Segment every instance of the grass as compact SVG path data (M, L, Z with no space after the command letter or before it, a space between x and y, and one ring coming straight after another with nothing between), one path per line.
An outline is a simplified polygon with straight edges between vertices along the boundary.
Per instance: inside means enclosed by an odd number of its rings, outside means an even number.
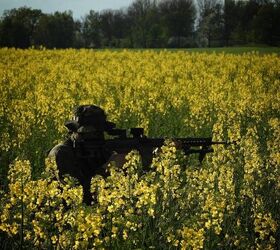
M247 46L249 47L228 47L210 48L196 48L186 49L186 51L195 52L201 52L214 53L212 52L220 53L224 53L241 54L251 52L257 52L261 54L268 54L275 53L279 55L280 53L280 47L251 47Z
M173 51L175 52L178 51L182 51L208 53L224 53L237 54L241 54L253 52L257 52L260 54L270 54L275 53L279 55L280 55L280 47L259 46L247 46L245 47L226 47L206 48L157 48L153 48L149 49L149 48L145 49L141 48L141 49L136 48L134 49L126 49L129 50L141 51L150 50L160 51L164 50ZM108 50L113 51L121 51L124 49L118 48L108 48ZM96 49L99 50L105 50L103 49Z

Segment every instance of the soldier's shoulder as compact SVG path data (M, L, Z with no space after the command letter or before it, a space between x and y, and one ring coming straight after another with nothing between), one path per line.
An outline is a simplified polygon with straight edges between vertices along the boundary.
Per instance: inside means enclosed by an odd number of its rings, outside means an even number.
M59 154L63 154L72 152L73 150L72 144L71 144L68 139L67 141L58 144L51 149L48 154L49 157L56 156Z

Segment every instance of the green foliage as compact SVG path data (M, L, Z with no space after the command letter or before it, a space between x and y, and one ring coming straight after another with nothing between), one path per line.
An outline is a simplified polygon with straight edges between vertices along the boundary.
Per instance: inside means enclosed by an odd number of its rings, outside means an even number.
M175 249L276 249L279 245L280 160L279 155L280 135L279 108L279 56L275 54L261 55L257 52L234 55L230 53L189 53L185 51L151 51L39 50L1 49L0 76L0 123L1 176L0 207L0 248L86 249L91 248L119 249L148 248ZM92 180L91 190L95 201L90 207L82 203L82 189L74 179L68 176L59 179L55 164L51 162L43 163L45 151L60 141L66 131L64 122L70 118L73 106L88 103L101 106L108 113L108 118L122 128L143 127L149 136L160 137L213 136L214 140L231 140L237 143L224 148L218 145L214 146L215 152L206 156L202 164L192 158L186 157L169 142L156 152L151 166L144 170L138 152L131 152L127 157L127 163L119 169L112 162L107 179L96 175Z
M1 247L13 247L33 249L37 248L70 249L106 248L115 249L149 248L164 249L196 249L241 248L274 249L279 243L278 237L279 225L279 211L275 206L280 197L279 187L262 185L267 182L279 185L279 171L274 167L262 169L257 149L256 136L253 128L240 143L246 150L240 150L239 146L234 145L229 149L221 151L205 164L198 168L192 165L186 164L186 157L174 147L173 142L167 142L155 156L149 169L143 172L139 152L133 151L126 156L127 161L122 168L116 168L113 161L108 169L109 177L96 176L92 178L91 189L94 201L90 207L82 203L82 188L69 176L59 179L55 164L51 161L47 161L45 170L37 180L31 180L29 161L17 161L9 168L9 191L3 194L0 201L1 232L3 239L0 243ZM243 168L244 176L234 177L237 168ZM266 199L269 194L275 195L273 200ZM247 145L256 145L249 151ZM242 165L236 163L237 157ZM244 152L243 160L239 157Z
M38 10L34 10L25 7L6 11L0 21L0 46L24 48L32 46L38 47L42 45L48 48L65 48L74 47L79 48L83 47L90 48L168 48L207 47L216 47L249 44L264 44L272 46L279 46L280 36L280 7L276 0L261 1L253 0L249 1L219 0L162 0L158 1L146 0L134 0L126 9L114 10L104 10L99 12L92 10L81 20L74 21L71 12L56 12L52 14L45 14Z

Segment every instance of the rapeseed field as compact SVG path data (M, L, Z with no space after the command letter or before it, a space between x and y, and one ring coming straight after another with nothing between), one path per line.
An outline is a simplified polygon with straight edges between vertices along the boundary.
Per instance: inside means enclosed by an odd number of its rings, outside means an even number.
M146 50L142 51L50 50L20 50L2 48L0 52L0 174L1 179L0 200L0 249L202 249L276 249L280 247L280 167L280 57L276 54L261 55L253 52L240 55L199 53ZM168 141L155 156L149 170L143 173L140 155L134 150L127 157L128 161L122 168L110 167L108 178L97 176L92 179L91 189L95 202L91 207L82 203L82 187L70 176L59 178L57 169L52 159L45 160L46 152L65 137L67 131L63 123L71 118L73 107L81 104L94 104L103 108L111 121L115 122L119 128L143 127L148 137L206 137L213 136L213 140L224 140L236 142L226 147L220 145L214 146L215 152L207 155L202 163L185 155L177 149L172 141Z

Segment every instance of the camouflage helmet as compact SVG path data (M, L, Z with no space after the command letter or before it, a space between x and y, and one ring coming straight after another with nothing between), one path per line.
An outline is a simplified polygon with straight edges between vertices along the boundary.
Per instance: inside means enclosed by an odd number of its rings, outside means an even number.
M80 105L74 109L74 115L73 120L68 121L64 124L70 131L79 132L79 129L82 133L86 127L86 132L90 132L88 128L92 128L94 130L103 131L107 130L111 128L113 123L107 121L106 118L107 118L105 113L104 110L97 106L93 105Z

